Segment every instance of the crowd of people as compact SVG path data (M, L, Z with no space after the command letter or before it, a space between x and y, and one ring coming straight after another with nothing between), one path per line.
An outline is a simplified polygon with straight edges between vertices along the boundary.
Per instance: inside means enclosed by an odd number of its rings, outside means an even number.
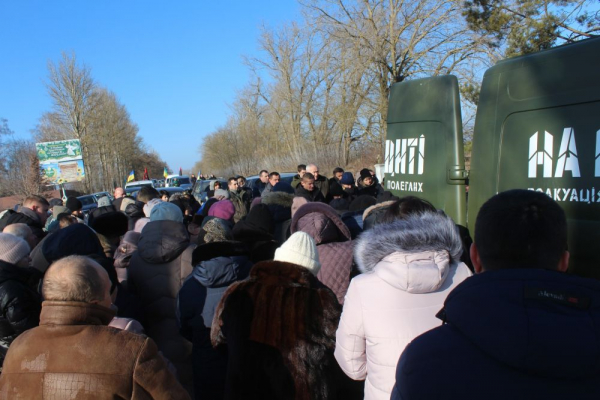
M291 185L280 180L280 173L263 170L251 188L243 176L233 176L222 189L217 179L209 186L209 199L201 204L188 192L171 194L143 186L134 198L115 188L114 199L101 198L96 209L83 216L78 198L48 200L40 196L28 196L17 210L0 211L0 399L193 399L464 399L597 398L599 393L600 282L566 274L569 259L566 216L559 205L543 193L517 189L497 194L483 205L475 222L475 237L426 200L411 196L399 198L384 190L373 170L363 169L357 175L336 167L329 179L320 174L317 164L300 165Z

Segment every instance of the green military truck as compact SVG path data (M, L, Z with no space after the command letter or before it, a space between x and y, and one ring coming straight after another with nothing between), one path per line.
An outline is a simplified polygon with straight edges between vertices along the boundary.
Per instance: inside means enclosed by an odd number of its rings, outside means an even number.
M600 71L600 39L590 39L533 54L504 60L485 72L475 122L470 174L464 168L462 124L458 83L454 76L442 76L394 84L390 96L387 137L385 147L385 188L398 196L415 195L428 200L451 216L457 223L472 229L479 209L484 202L498 192L518 188L540 191L555 199L567 213L569 228L570 271L580 275L600 278L600 253L594 247L600 245ZM465 190L467 177L469 181L468 205Z

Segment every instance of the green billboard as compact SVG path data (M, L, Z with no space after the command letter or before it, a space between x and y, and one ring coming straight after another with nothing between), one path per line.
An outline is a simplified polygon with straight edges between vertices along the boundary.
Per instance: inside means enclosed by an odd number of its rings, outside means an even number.
M76 139L36 143L36 150L40 165L46 179L50 184L59 184L84 180L85 174L80 141Z

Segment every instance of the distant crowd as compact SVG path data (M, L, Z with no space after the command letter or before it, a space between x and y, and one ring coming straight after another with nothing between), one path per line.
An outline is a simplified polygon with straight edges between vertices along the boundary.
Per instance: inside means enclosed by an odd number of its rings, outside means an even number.
M243 176L230 176L225 187L213 176L205 199L196 199L190 191L172 193L143 186L134 198L116 187L113 199L102 197L94 209L84 214L78 198L54 199L29 195L16 210L0 210L0 399L369 399L590 399L599 397L600 281L565 274L569 261L566 215L557 203L543 193L517 189L496 194L481 207L474 225L474 237L428 201L414 196L398 197L384 190L373 170L366 168L355 174L337 167L327 179L315 164L301 165L291 183L282 182L280 173L262 170L250 187Z

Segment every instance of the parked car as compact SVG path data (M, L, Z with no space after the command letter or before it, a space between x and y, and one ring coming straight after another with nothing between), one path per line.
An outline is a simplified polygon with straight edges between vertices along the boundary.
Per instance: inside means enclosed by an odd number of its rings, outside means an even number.
M97 208L98 199L102 197L107 196L112 202L114 198L109 192L103 191L105 192L99 192L88 195L80 196L76 199L80 200L83 206L81 211L85 214L87 214L93 209Z
M189 176L185 175L168 175L165 181L165 187L179 187L185 190L186 189L192 189L193 184L192 183Z

